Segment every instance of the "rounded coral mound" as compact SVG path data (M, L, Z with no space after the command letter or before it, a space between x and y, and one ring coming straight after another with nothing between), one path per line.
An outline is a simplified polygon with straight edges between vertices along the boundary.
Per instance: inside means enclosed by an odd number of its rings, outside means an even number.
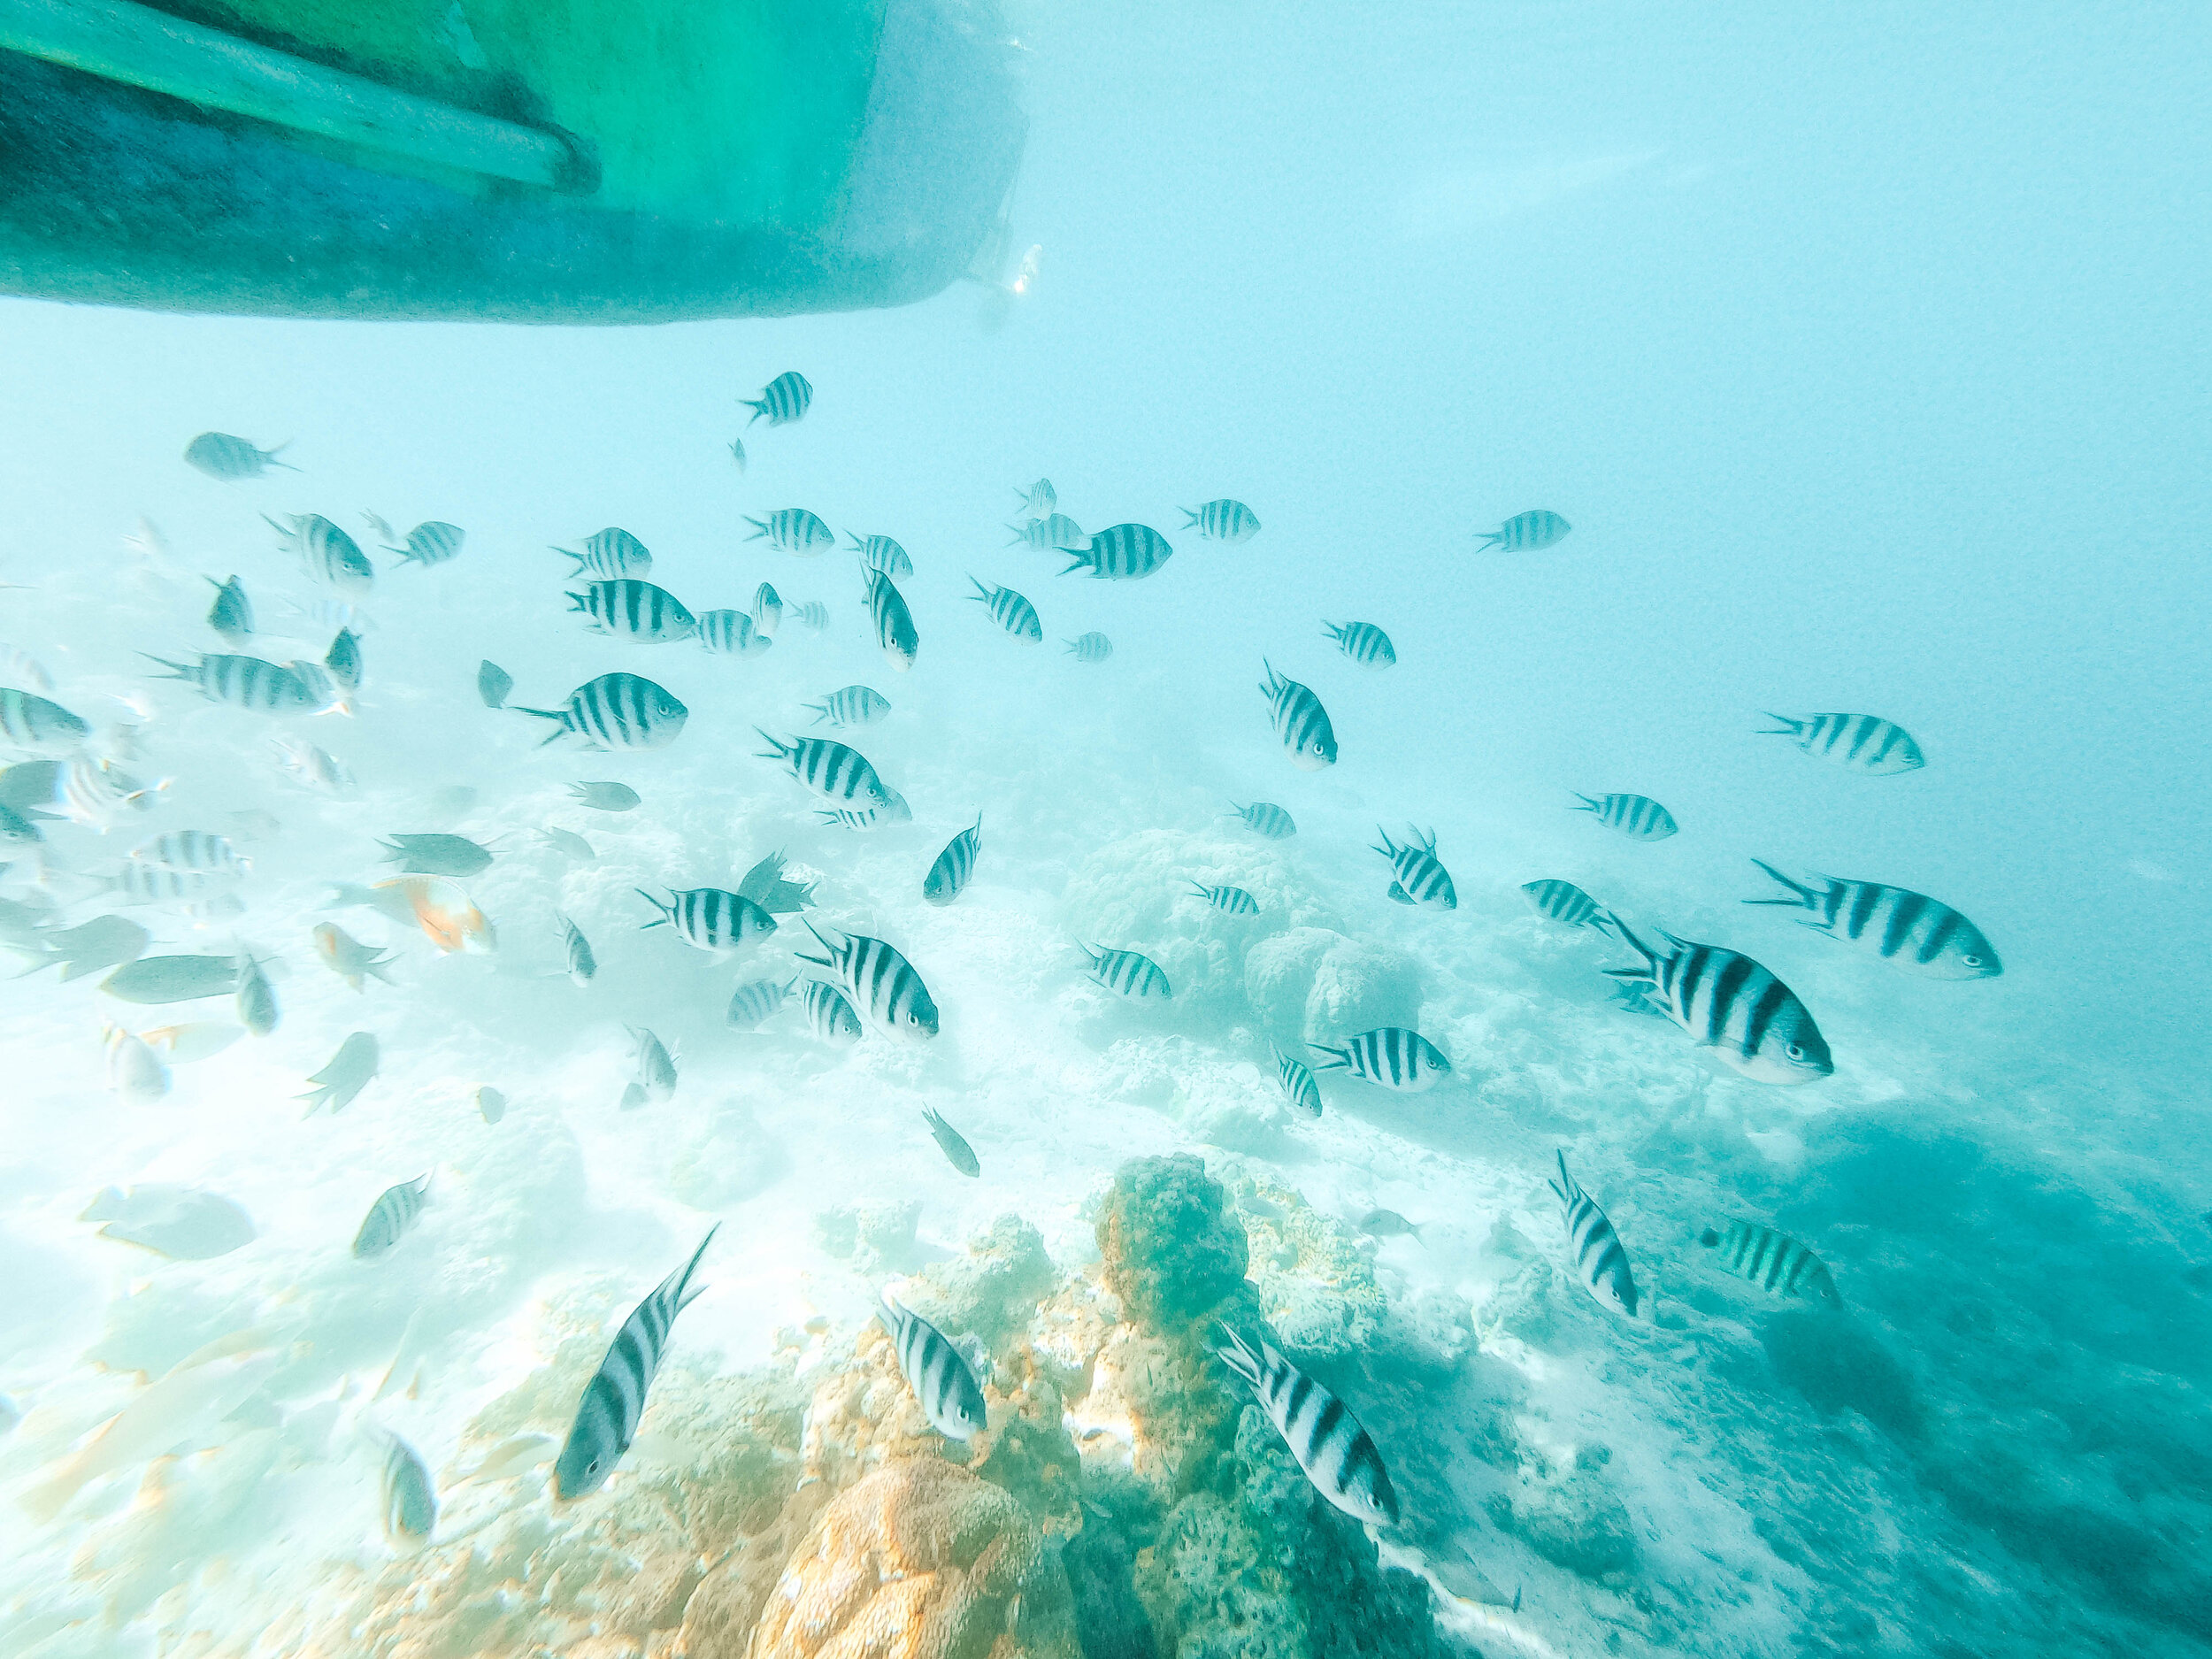
M1249 1259L1245 1232L1233 1217L1225 1216L1224 1189L1207 1176L1202 1159L1188 1154L1135 1159L1123 1165L1095 1225L1106 1284L1136 1321L1170 1330L1187 1325L1241 1288Z

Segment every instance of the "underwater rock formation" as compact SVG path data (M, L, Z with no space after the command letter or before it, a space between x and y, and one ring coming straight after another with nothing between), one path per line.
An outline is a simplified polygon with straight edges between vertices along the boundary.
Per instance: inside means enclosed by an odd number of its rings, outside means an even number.
M1412 956L1386 944L1350 939L1324 927L1300 926L1258 941L1243 961L1243 992L1248 1006L1274 1042L1292 1049L1307 1041L1328 1041L1389 1024L1417 1028L1425 989L1421 966Z

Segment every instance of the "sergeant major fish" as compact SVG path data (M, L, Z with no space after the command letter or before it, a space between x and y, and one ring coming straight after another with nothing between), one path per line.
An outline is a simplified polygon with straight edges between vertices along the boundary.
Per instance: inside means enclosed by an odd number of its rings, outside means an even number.
M303 714L313 712L317 706L312 688L288 667L250 656L231 654L203 654L196 664L185 664L157 657L149 658L171 672L165 677L192 684L211 701L260 712L277 714Z
M859 555L864 568L869 572L879 572L895 581L904 580L914 573L911 559L901 544L889 535L872 534L864 538L849 530L854 551Z
M1572 526L1558 513L1547 510L1532 510L1506 519L1495 532L1482 533L1483 549L1511 552L1540 551L1555 545L1568 534Z
M778 630L785 608L783 600L771 583L764 582L757 588L751 611L756 631L764 636L772 636Z
M785 1004L798 982L795 979L788 980L758 979L741 984L733 991L726 1013L726 1024L734 1030L755 1031Z
M577 562L569 573L572 577L587 573L603 579L648 576L653 565L652 554L636 536L618 526L608 526L586 538L582 552L558 547L551 549Z
M1400 1502L1373 1440L1348 1408L1263 1340L1257 1354L1233 1328L1221 1326L1226 1345L1214 1349L1217 1356L1254 1390L1257 1401L1315 1489L1336 1509L1361 1522L1395 1526L1401 1516Z
M1140 524L1120 524L1092 535L1085 549L1065 549L1071 560L1063 575L1083 570L1097 580L1139 580L1156 572L1172 555L1173 549L1161 534Z
M205 432L193 438L183 453L185 463L206 475L222 481L234 481L258 477L272 467L299 470L277 457L289 445L281 443L267 451L238 436L217 432Z
M1185 509L1188 527L1196 527L1204 538L1238 544L1250 540L1262 527L1256 516L1247 504L1229 497L1209 501L1195 510Z
M398 1435L383 1431L379 1437L383 1451L381 1521L386 1540L397 1550L413 1550L427 1543L436 1525L437 1507L432 1477L419 1453Z
M63 756L75 751L91 733L89 724L61 705L38 695L12 687L0 687L0 736L18 749Z
M557 710L516 707L517 712L556 722L561 729L545 740L549 743L565 732L580 737L595 749L653 749L665 746L680 734L689 713L685 705L658 685L640 676L618 672L601 676L575 689Z
M883 572L870 570L866 578L865 602L877 642L892 665L902 672L910 671L918 653L918 637L910 611L895 584Z
M1133 1000L1171 1000L1172 990L1167 975L1148 957L1133 950L1079 945L1088 959L1089 975L1120 995Z
M1778 726L1758 733L1790 737L1803 752L1830 759L1850 770L1869 775L1893 775L1921 768L1925 764L1924 751L1911 735L1891 721L1867 714L1826 713L1793 717L1769 713L1765 717L1778 721Z
M923 884L923 895L927 902L941 907L952 903L966 887L972 877L979 851L979 834L982 819L980 813L975 824L951 839L931 866Z
M778 924L773 917L754 902L736 893L711 887L672 891L665 905L641 888L636 890L658 913L655 919L641 925L645 930L667 924L684 942L696 949L719 956L776 931Z
M1662 933L1671 951L1660 951L1646 945L1615 915L1611 926L1621 940L1645 959L1638 967L1604 970L1611 978L1643 987L1674 1022L1729 1068L1754 1080L1780 1085L1805 1083L1830 1076L1834 1069L1829 1048L1804 1004L1776 976L1747 956L1720 947L1694 943Z
M1598 798L1578 795L1580 805L1573 810L1591 811L1601 823L1631 840L1653 842L1677 834L1678 826L1671 813L1658 802L1637 794L1614 793Z
M846 1047L857 1042L864 1033L861 1024L849 1002L836 986L819 980L810 980L802 996L803 1009L809 1026L818 1039L834 1047Z
M565 971L572 982L580 987L588 986L596 972L595 956L587 938L574 922L564 914L557 917L563 929Z
M1448 874L1436 856L1434 833L1412 832L1407 843L1397 844L1379 826L1382 845L1373 849L1390 860L1395 877L1386 896L1400 903L1447 911L1456 909L1455 889Z
M1626 1253L1605 1213L1571 1177L1562 1150L1556 1153L1558 1178L1548 1185L1562 1206L1563 1218L1574 1257L1577 1279L1597 1302L1632 1319L1639 1317L1640 1293Z
M593 631L643 644L674 642L691 637L697 626L693 613L666 590L649 581L631 577L593 581L581 590L567 592L572 611L589 617Z
M748 425L765 416L772 427L793 423L803 418L810 405L814 391L809 380L795 370L782 373L767 385L758 400L740 399L755 411Z
M1028 518L1041 518L1048 516L1056 511L1057 506L1056 492L1049 478L1039 478L1025 490L1018 488L1016 493L1020 498L1020 511Z
M1452 1071L1448 1059L1432 1043L1412 1029L1386 1025L1349 1037L1341 1045L1309 1044L1315 1053L1325 1056L1315 1070L1340 1069L1395 1092L1424 1092Z
M217 591L206 618L210 627L228 643L237 646L254 633L254 613L250 600L239 577L234 574L226 581L218 583L211 578L205 578Z
M1807 884L1795 881L1755 858L1753 862L1786 889L1790 896L1747 900L1747 904L1803 908L1818 918L1802 924L1831 938L1856 946L1901 967L1939 979L1967 979L1998 977L2002 967L1990 942L1972 923L1953 908L1911 890L1868 881L1815 876Z
M747 517L747 522L755 527L747 540L765 539L777 549L809 557L835 545L835 535L820 518L807 509L793 507L775 511L764 519Z
M282 535L289 548L302 558L314 580L345 595L356 597L366 595L374 583L373 567L350 534L322 515L311 514L290 515L288 526L264 515L265 520Z
M1709 1226L1699 1233L1700 1245L1716 1251L1717 1263L1727 1271L1747 1281L1770 1294L1780 1298L1804 1298L1833 1304L1840 1302L1830 1270L1817 1255L1793 1238L1761 1224L1733 1219L1722 1233Z
M255 1037L266 1036L276 1028L280 1017L279 1006L273 988L258 964L250 954L239 957L234 1006L240 1023Z
M1259 687L1270 702L1271 725L1294 764L1303 771L1318 771L1334 764L1338 757L1338 746L1329 718L1317 696L1307 687L1279 675L1263 662L1268 680Z
M1191 894L1222 913L1231 915L1254 915L1259 913L1260 904L1253 895L1242 887L1228 885L1210 887L1193 881Z
M803 705L817 712L816 725L826 720L834 727L871 725L885 718L892 710L888 700L865 685L855 684L841 688L818 702Z
M760 736L771 745L771 750L757 757L783 764L795 780L833 803L859 807L881 806L888 798L888 792L874 768L857 751L827 738L796 736L786 745L756 726Z
M427 1173L415 1180L393 1186L379 1195L362 1222L352 1245L352 1254L358 1259L374 1259L390 1252L419 1220L431 1176Z
M1279 1080L1292 1104L1317 1118L1322 1115L1324 1106L1317 1085L1310 1069L1300 1060L1271 1045Z
M634 1440L651 1384L662 1359L675 1317L702 1292L689 1288L692 1275L719 1225L710 1229L684 1266L672 1274L629 1315L583 1392L575 1418L554 1465L554 1489L559 1501L573 1501L599 1489Z
M1256 802L1243 806L1231 802L1231 815L1239 818L1255 833L1268 840L1289 839L1296 834L1296 826L1291 813L1275 803Z
M806 925L825 954L819 957L799 954L796 959L834 971L856 1010L880 1030L910 1040L933 1039L939 1034L940 1013L920 975L904 956L885 941L845 932L834 946L809 921Z
M1071 517L1056 512L1042 518L1032 518L1018 525L1010 524L1007 527L1015 533L1008 546L1024 545L1034 550L1064 552L1087 552L1091 539Z
M972 1369L956 1347L932 1324L884 1295L879 1315L889 1336L899 1365L930 1425L950 1439L965 1442L986 1425L987 1416L985 1398Z
M703 649L710 653L749 657L761 655L771 648L772 641L767 634L757 629L752 617L740 609L718 609L703 613L698 618L696 636Z
M1342 624L1324 623L1325 634L1352 660L1365 667L1379 668L1394 665L1398 659L1388 634L1377 625L1354 621Z
M1523 884L1521 889L1532 909L1540 916L1570 927L1593 926L1603 933L1610 927L1610 917L1596 901L1577 885L1559 879L1544 879Z
M1008 634L1025 643L1041 643L1042 639L1041 624L1034 607L1025 596L1010 588L985 584L970 575L970 579L976 590L969 598L984 603L990 617Z
M672 1097L679 1080L676 1061L661 1040L649 1028L625 1027L634 1044L633 1079L626 1087L618 1106L624 1110L633 1110L650 1101L664 1102Z
M797 605L793 611L795 619L811 631L818 634L826 630L830 623L830 615L826 605L818 600L809 600Z
M458 526L442 521L426 521L414 526L405 535L403 547L387 547L387 550L400 555L403 565L413 564L427 568L454 560L462 550L466 534Z
M1094 664L1107 661L1112 655L1113 648L1110 638L1102 633L1088 632L1073 640L1064 641L1065 649L1080 663Z

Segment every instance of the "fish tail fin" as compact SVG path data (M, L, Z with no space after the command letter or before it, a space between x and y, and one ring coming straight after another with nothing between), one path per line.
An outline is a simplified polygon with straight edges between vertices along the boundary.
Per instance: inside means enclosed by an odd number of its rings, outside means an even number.
M1185 512L1187 520L1185 528L1194 527L1199 525L1201 518L1200 511L1187 509L1178 509Z
M1008 544L1009 547L1019 546L1025 544L1028 538L1025 531L1010 523L1006 527L1014 533Z
M1071 561L1061 573L1069 574L1079 570L1095 568L1095 561L1088 550L1061 549Z
M171 672L163 677L184 680L192 680L194 672L177 663L145 653L139 654Z
M649 893L641 887L633 889L659 913L653 921L641 925L641 931L658 926L672 924L674 906L664 905Z
M1387 831L1379 825L1378 832L1382 842L1381 846L1370 848L1373 851L1387 858L1394 858L1398 849L1393 842Z
M1548 1184L1563 1204L1571 1203L1580 1193L1580 1189L1570 1172L1565 1162L1563 1149L1555 1149L1558 1178L1555 1182L1548 1179Z
M766 399L750 400L741 398L737 400L752 409L754 412L747 424L749 427L767 412L768 403Z
M1325 1057L1314 1063L1310 1069L1321 1070L1350 1069L1348 1049L1310 1043L1306 1045L1311 1052Z
M1261 1361L1240 1334L1225 1323L1218 1327L1226 1345L1214 1348L1215 1355L1244 1381L1256 1388L1260 1386L1262 1374Z
M1588 810L1594 813L1601 810L1601 802L1596 798L1592 797L1575 792L1580 805L1571 810Z
M1756 734L1784 735L1795 736L1802 734L1806 725L1805 721L1768 711L1762 711L1762 717L1778 722L1777 728L1762 728Z
M793 750L756 726L755 729L763 741L770 744L772 752L757 754L757 757L781 761L787 759Z
M973 577L972 573L968 573L968 578L978 591L967 597L988 603L991 591L989 588Z
M705 1286L692 1287L690 1283L692 1276L705 1251L718 1233L721 1224L718 1221L710 1228L684 1266L670 1279L673 1287L673 1311L679 1313L705 1290Z
M1793 880L1763 861L1753 858L1755 864L1787 890L1791 896L1744 900L1745 904L1797 907L1814 909L1817 902L1817 896L1810 887Z

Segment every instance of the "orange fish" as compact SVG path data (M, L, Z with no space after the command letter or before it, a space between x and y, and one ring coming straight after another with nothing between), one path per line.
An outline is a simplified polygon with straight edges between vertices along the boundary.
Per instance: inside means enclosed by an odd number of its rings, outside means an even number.
M397 889L405 899L418 925L442 952L488 953L495 948L495 934L488 919L476 908L461 887L449 879L432 876L409 875L374 884L376 890Z

